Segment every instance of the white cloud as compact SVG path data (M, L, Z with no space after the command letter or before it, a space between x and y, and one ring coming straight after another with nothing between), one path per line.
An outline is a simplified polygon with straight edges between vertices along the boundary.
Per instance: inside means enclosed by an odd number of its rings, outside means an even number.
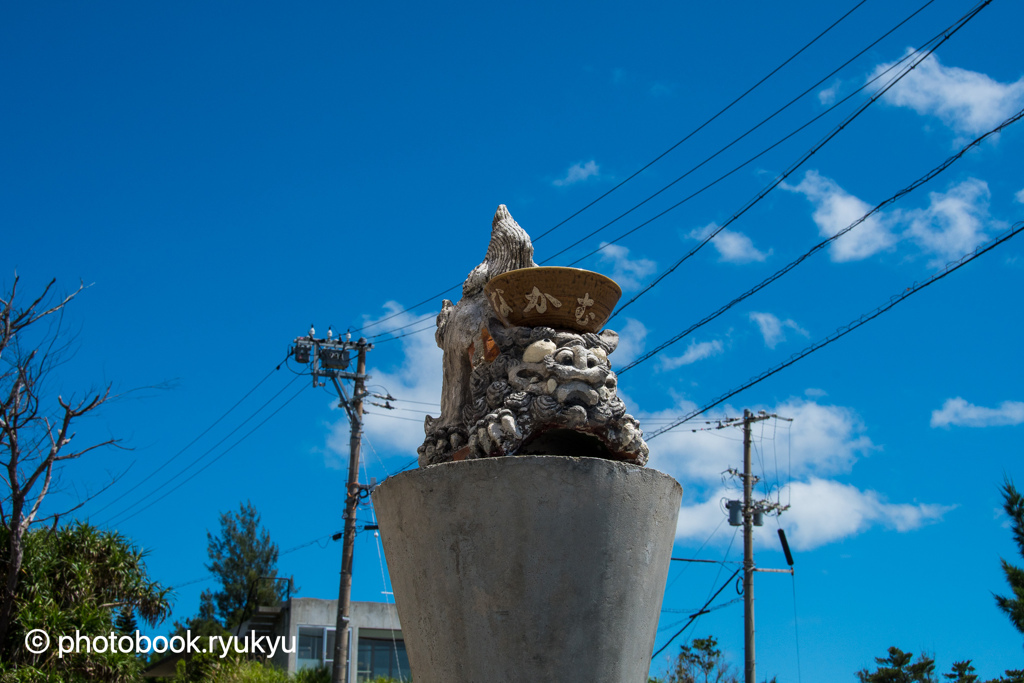
M902 240L910 240L925 253L934 257L929 262L929 267L938 267L969 252L988 239L987 228L1000 228L1002 223L992 219L989 213L990 193L986 182L971 177L943 192L929 193L929 205L922 209L878 212L829 245L831 260L838 262L860 260L892 247ZM872 207L862 200L848 193L834 181L810 169L799 184L794 186L783 183L781 188L805 195L816 207L812 217L823 237L831 237L865 215Z
M938 505L889 503L881 493L825 478L850 471L858 458L878 449L866 434L865 425L852 409L793 398L768 411L794 419L791 423L758 422L753 429L755 473L771 486L772 497L792 505L781 517L793 549L807 550L879 527L906 532L938 520L953 507ZM723 486L722 473L728 467L739 467L742 456L742 436L738 428L667 432L652 443L650 467L669 473L681 481L686 496L677 525L677 538L703 542L725 517L721 500L742 498L739 482L734 480L733 487ZM683 401L673 410L639 416L641 424L663 422L673 415L690 412L696 405ZM759 541L776 547L775 534L759 534ZM791 444L791 451L784 460L779 443ZM728 406L719 415L737 416L740 412ZM713 427L701 421L693 424L692 428ZM722 533L717 538L724 543L732 534ZM792 480L788 487L779 490L789 476Z
M591 177L597 176L599 172L599 167L593 159L585 163L576 163L569 168L565 177L553 181L553 185L560 187L571 185L581 182Z
M816 170L808 170L799 184L795 186L783 183L779 186L783 189L802 194L816 206L812 217L822 237L831 237L868 212L872 207L865 202L848 193L832 180L822 176ZM861 260L893 246L897 240L884 220L876 214L830 245L830 257L835 262Z
M756 322L768 348L774 349L778 343L786 339L784 329L789 328L801 335L805 337L809 336L808 332L800 327L794 320L790 319L782 321L776 316L770 313L764 312L750 312L749 317L752 321Z
M971 427L982 427L1024 424L1024 402L1010 401L1003 401L998 408L990 408L974 405L959 397L947 399L941 409L933 411L930 423L932 427L948 427L952 425Z
M756 439L778 437L790 430L785 439L789 452L785 462L788 472L779 471L779 478L803 479L809 476L830 476L849 472L858 458L879 449L866 434L866 427L857 413L849 408L793 398L765 410L789 418L794 422L760 422L755 432ZM683 428L665 433L652 442L649 466L675 476L686 487L691 484L706 486L719 483L721 472L731 466L738 466L742 453L741 436L738 428L693 432L686 430L708 426L703 421L724 415L735 417L743 412L726 405L720 413L689 423ZM696 405L683 400L674 408L654 413L637 412L637 417L644 429L649 430L692 411ZM775 484L775 464L770 465L771 485ZM775 452L781 452L781 447L776 443Z
M611 263L613 268L611 276L620 286L624 290L638 289L643 278L655 272L657 264L652 260L640 258L631 260L628 256L629 248L604 242L601 245L600 257L602 262Z
M708 535L717 528L722 520L727 514L723 508L723 499L738 499L736 490L718 489L708 498L701 502L688 505L684 504L681 508L676 527L676 539L703 542Z
M833 104L837 98L841 83L840 81L837 81L827 88L820 91L819 90L818 97L820 103L825 106L829 106Z
M621 330L617 330L619 337L619 343L611 358L613 367L623 367L631 362L644 352L645 340L648 330L640 321L627 317L625 325Z
M812 477L808 480L793 483L787 498L792 507L782 515L780 523L786 529L787 539L794 551L805 551L861 533L876 525L903 533L940 520L944 514L956 507L928 504L891 504L879 493L834 481ZM716 488L706 500L682 506L676 529L676 539L703 542L727 515L723 500L740 500L743 494L739 489ZM776 534L755 531L755 541L760 545L777 548ZM728 538L733 534L719 534L719 543Z
M722 342L718 340L714 340L709 342L698 342L692 340L683 355L674 357L662 357L661 362L662 369L669 370L694 363L700 360L722 353L724 349Z
M720 254L720 261L734 263L763 262L773 251L762 252L755 248L751 239L745 234L724 229L717 234L710 242ZM692 239L703 240L718 227L716 223L711 223L704 227L692 230L687 236Z
M1014 196L1016 202L1024 204L1024 189L1019 190Z
M934 53L922 62L886 94L884 99L891 104L910 108L920 114L936 116L955 132L964 135L976 135L989 131L1024 105L1024 77L1010 84L1001 83L984 74L955 67L944 67ZM870 79L891 67L894 63L878 65Z
M931 192L929 208L906 212L903 218L909 222L907 233L925 252L937 256L928 263L933 267L938 267L971 251L988 238L985 230L986 224L990 223L988 208L990 194L987 184L983 181L971 178L953 187L946 193Z
M792 508L783 515L788 539L795 550L807 550L861 533L876 525L902 532L912 531L926 524L939 521L944 514L956 507L931 504L889 504L883 496L872 490L861 490L852 485L812 477L805 482L792 483L791 500Z
M397 399L437 404L440 400L442 379L442 350L436 346L433 333L429 331L410 335L388 345L401 343L402 358L398 366L387 370L372 366L366 371L372 376L370 384L379 385ZM440 408L396 401L393 405L397 408L409 409L417 412L392 410L366 405L367 415L364 421L365 434L378 452L387 449L413 456L424 438L423 418L427 411L435 417L439 415ZM349 421L343 416L329 427L325 452L325 465L337 469L347 467L349 450ZM402 313L370 331L393 329L409 324L425 316ZM394 301L386 303L382 318L402 310L402 306ZM372 364L378 351L373 351L368 359ZM379 387L373 387L373 392L386 393Z

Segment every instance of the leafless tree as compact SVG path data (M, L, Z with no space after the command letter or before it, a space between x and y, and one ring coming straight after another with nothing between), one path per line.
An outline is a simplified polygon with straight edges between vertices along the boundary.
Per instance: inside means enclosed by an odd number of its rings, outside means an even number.
M24 538L31 525L51 521L55 527L58 519L78 508L81 504L57 513L40 516L41 506L48 493L53 491L59 463L78 458L91 451L116 444L116 438L84 445L74 444L73 424L81 417L95 410L111 398L111 385L89 391L81 398L57 396L55 403L47 397L44 388L46 380L67 350L60 323L65 307L83 291L84 286L63 297L54 296L55 280L50 282L39 296L23 305L19 300L17 274L9 289L0 296L0 336L0 479L7 488L0 490L0 530L5 531L7 560L0 599L0 643L5 642L11 620L18 581L24 555Z

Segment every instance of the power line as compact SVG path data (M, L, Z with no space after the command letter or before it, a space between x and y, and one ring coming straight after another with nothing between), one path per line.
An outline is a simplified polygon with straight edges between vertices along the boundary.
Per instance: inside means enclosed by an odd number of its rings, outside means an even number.
M321 541L332 538L335 534L332 533L322 536L280 552L278 554L279 557L305 548ZM218 577L211 575L193 579L170 586L175 590L180 588L198 583L214 580ZM321 546L322 549L327 546Z
M419 329L408 332L375 342L375 344L381 344L396 340L405 337L423 332L437 327L435 322L431 322ZM389 334L395 330L387 333L381 333L384 334Z
M830 237L819 242L801 256L759 283L675 336L634 360L619 370L617 374L621 375L634 367L658 354L666 348L680 341L692 333L720 316L733 307L756 293L795 268L810 257L864 222L877 212L935 178L969 151L990 136L996 134L1024 117L1024 108L995 128L977 138L940 164L876 206L856 220Z
M937 40L946 32L952 29L955 24L941 32L926 42L915 52L901 58L884 72L877 75L806 122L764 149L666 209L574 261L569 264L573 266L598 253L665 215L703 193L755 161L833 111L894 69ZM783 106L725 146L714 153L673 181L617 217L540 263L546 264L558 256L588 239L628 215L691 174L746 137L836 74L894 32L935 1L929 0L924 4L859 52ZM455 285L442 293L382 319L358 329L361 330L393 318L427 303L459 286ZM727 226L723 225L683 258L684 261L698 251L719 232ZM429 326L395 337L395 339L425 331L434 326ZM647 290L644 290L617 310L613 317ZM408 327L414 323L410 323L396 329L373 336L383 336ZM759 198L750 203L743 212L759 200ZM534 241L552 231L549 229Z
M835 128L768 185L723 224L712 231L695 247L677 261L613 313L609 320L615 317L649 291L708 243L719 233L742 216L785 180L824 146L833 139L883 95L913 70L920 63L934 52L993 0L984 0L978 6L953 25L932 48L916 59L848 116ZM659 217L676 207L672 207L654 218Z
M416 409L400 408L392 406L370 402L372 403L370 404L378 407L382 407L390 410L394 410L404 412L410 412L421 415L428 415L432 412L437 412L435 411L429 411L421 409ZM386 414L383 415L387 416Z
M717 178L661 212L630 229L579 258L569 264L571 266L575 265L619 242L642 228L660 218L721 182L794 136L798 133L839 107L853 97L940 38L946 32L952 29L952 25L927 41L915 51L906 55L895 62L886 70L870 79L861 86L806 122L772 144ZM706 241L693 250L695 252L705 245ZM716 236L712 234L710 238ZM688 254L686 258L692 255Z
M423 424L423 419L417 420L417 419L391 415L380 413L365 411L364 414L373 416L406 421L414 422L419 424Z
M742 566L734 572L721 586L704 604L696 613L692 614L686 624L652 655L652 660L663 651L680 635L700 616L710 611L706 609L710 604L732 581L742 570Z
M599 233L641 207L693 173L735 145L810 93L901 27L935 1L929 0L927 2L845 62L769 115L724 146L651 195L618 216L548 258L542 263L546 263ZM838 107L858 92L870 85L870 81L849 95L830 106L809 121L761 152L686 198L684 202L692 199L744 167ZM599 252L600 248L574 261L573 265ZM647 222L626 233L630 234Z
M403 402L421 405L426 405L430 406L439 407L440 404L436 402L425 402L406 399L389 396L387 400ZM378 398L383 398L381 397L378 396Z
M288 355L282 361L245 394L232 406L218 418L208 427L184 447L173 456L158 467L134 486L133 489L139 487L162 470L182 454L210 431L226 417L278 370L280 370L281 364L287 362ZM91 514L97 515L118 501L115 500L108 503Z
M625 179L588 204L537 237L534 242L538 241L561 226L585 211L627 183L699 132L726 112L805 51L867 1L861 0L851 9L756 83L704 122L666 150ZM935 0L929 0L929 4Z
M671 430L727 400L733 396L757 384L814 352L828 345L884 313L913 294L938 281L980 256L1012 238L1024 230L1024 220L1009 230L957 260L946 265L943 270L921 283L915 283L899 294L892 296L889 302L838 329L833 333L795 354L785 361L763 372L739 387L720 396L701 408L665 427L660 428L644 438L649 441Z
M302 385L298 391L237 441L184 480L161 496L152 500L146 505L130 515L118 520L119 525L126 522L165 498L183 486L230 452L244 441L291 402L306 389L307 385Z
M371 340L379 337L388 335L427 321L436 318L436 313L430 313L414 321L388 331L368 336L367 339Z
M299 376L296 376L255 411L215 444L170 478L159 484L148 494L101 523L101 525L109 524L136 506L147 500L158 491L183 474L212 452L257 415L297 380ZM141 482L130 489L128 493L141 487Z
M403 309L378 320L351 330L354 333L377 325L391 319L420 307L428 303L436 301L437 299L462 286L461 282L423 300L418 303Z
M730 109L816 42L867 1L861 0L851 9L760 80L703 123L631 175L603 194L541 234L532 241L538 241L593 206L650 167ZM462 283L458 283L418 303L378 320L354 329L353 333L372 327L431 302L460 287ZM929 4L935 0L929 0Z
M875 76L804 123L773 143L664 210L573 261L569 265L574 266L596 254L662 217L705 192L757 160L841 106L942 36L940 32L916 51L901 58L883 72ZM927 3L905 19L899 24L806 91L737 138L659 190L614 219L540 263L545 264L625 217L709 162L728 149L832 76L925 8ZM448 290L356 330L361 330L393 318L433 301L460 285L454 285ZM719 228L683 258L683 262L697 252L726 227L728 223ZM391 339L396 339L426 331L435 326L429 325ZM386 332L380 333L373 337L383 336L410 327L414 322ZM609 319L614 318L618 313L646 291L646 289L618 309Z
M285 555L292 553L310 546L314 544L318 544L325 539L331 539L338 534L337 532L325 535L283 551L279 551L279 557ZM328 546L324 545L320 547L323 549Z
M181 583L169 587L175 590L180 588L198 583L214 580L217 577L209 576L194 579Z

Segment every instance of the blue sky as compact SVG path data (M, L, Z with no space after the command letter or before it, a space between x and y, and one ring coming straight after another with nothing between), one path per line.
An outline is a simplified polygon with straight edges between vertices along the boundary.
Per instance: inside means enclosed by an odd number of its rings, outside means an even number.
M117 529L148 550L151 574L177 589L175 617L193 614L206 577L206 529L216 530L218 514L251 499L283 552L279 566L311 597L336 597L341 545L328 539L340 527L349 431L330 394L282 365L290 341L310 327L377 335L369 360L373 389L401 399L367 417L366 476L381 478L411 463L440 386L440 355L430 331L393 338L429 326L444 289L455 285L484 257L492 214L500 203L536 238L611 189L699 127L855 5L805 2L702 7L663 3L282 5L267 3L40 3L0 9L0 226L0 279L36 292L53 276L63 292L90 283L65 319L77 350L50 387L66 395L110 382L118 392L169 382L171 389L132 392L79 426L79 440L119 437L133 450L99 452L66 467L53 510L98 490L113 473L128 472L81 510L82 516ZM970 657L985 677L1021 664L1021 637L995 608L991 593L1005 591L998 558L1016 556L998 495L1004 475L1024 483L1019 447L1024 421L1019 292L1024 284L1024 241L1006 242L864 326L710 411L713 418L761 408L794 419L756 429L757 466L771 496L793 505L779 520L795 548L797 576L757 576L758 671L788 681L801 680L849 680L890 645L935 655L941 668ZM996 0L778 186L612 322L624 341L610 360L621 368L778 270L1024 107L1020 3ZM967 2L936 0L835 75L830 73L917 10L921 3L868 1L749 95L630 181L535 243L537 260L589 268L614 276L630 298L763 191L875 92L858 88L972 10ZM765 289L620 377L620 390L648 433L706 403L873 309L1019 222L1024 211L1023 129L1010 126ZM737 493L720 473L741 463L739 432L677 430L651 440L651 465L677 477L684 487L676 556L737 560L741 548L718 505ZM671 568L658 648L732 571L708 565ZM716 634L734 663L742 663L742 607L734 603L701 618L682 638ZM354 598L387 599L377 538L358 536ZM771 519L756 538L759 564L784 566ZM690 170L801 93L809 93L694 172ZM723 180L594 255L595 251L738 167ZM689 171L688 176L592 237L576 243ZM250 396L195 444L176 455L266 376ZM822 117L746 165L748 160L823 113ZM277 408L270 420L229 451L225 450ZM162 497L204 465L203 473Z

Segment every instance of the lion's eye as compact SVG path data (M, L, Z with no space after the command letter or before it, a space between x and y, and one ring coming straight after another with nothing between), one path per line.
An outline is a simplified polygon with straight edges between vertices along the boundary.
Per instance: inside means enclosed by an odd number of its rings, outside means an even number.
M571 350L562 350L556 354L555 360L560 363L566 365L573 365L574 356Z
M596 367L599 363L599 359L593 355L589 355L587 362L587 367L592 368Z

